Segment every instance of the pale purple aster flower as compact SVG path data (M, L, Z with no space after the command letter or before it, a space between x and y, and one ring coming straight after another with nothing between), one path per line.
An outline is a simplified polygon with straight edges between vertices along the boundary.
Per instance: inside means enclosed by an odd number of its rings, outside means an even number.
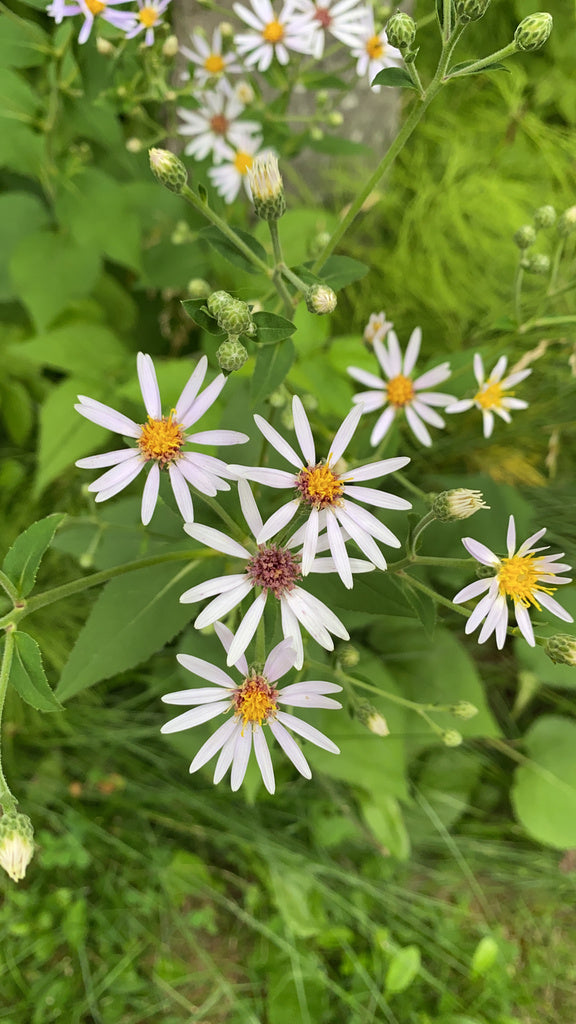
M269 593L280 602L283 637L293 640L296 651L295 668L302 668L304 655L300 624L324 649L333 650L332 634L345 640L350 638L342 622L324 603L297 584L301 576L300 555L294 551L301 541L296 535L284 545L261 545L252 551L220 531L200 524L186 523L183 528L191 537L224 554L240 559L243 564L239 573L212 579L196 585L181 595L180 603L191 603L212 598L194 622L195 628L202 629L224 617L254 590L259 591L239 625L228 655L228 665L233 665L244 652L255 633L264 611ZM244 517L255 539L262 529L262 519L247 481L241 479L238 483L239 496ZM336 571L334 560L329 558L314 558L310 568L312 572L332 573ZM352 572L369 572L375 567L362 559L350 559ZM319 543L318 550L324 550L324 543Z
M300 0L294 0L292 7L295 13L300 13L308 17L314 32L313 50L312 55L317 59L321 59L325 49L327 35L331 35L342 44L349 47L358 46L364 33L364 25L367 15L367 7L359 0Z
M216 163L230 157L231 147L238 147L253 136L258 136L257 147L261 144L260 134L261 125L253 121L238 121L245 108L228 82L223 79L214 88L199 95L201 107L193 111L180 106L177 111L182 120L177 132L183 136L192 136L191 141L186 144L184 152L201 161L211 154Z
M319 532L326 527L327 540L337 571L345 586L352 589L353 578L345 540L351 538L375 567L386 570L386 561L374 538L392 547L401 547L399 539L370 512L355 503L360 501L378 508L404 510L411 508L411 503L393 494L375 489L355 486L360 482L377 478L402 469L411 461L406 457L388 459L338 473L334 467L347 448L357 428L362 412L361 406L352 409L341 425L335 436L326 459L318 461L310 423L300 399L294 395L293 406L294 426L302 456L262 417L256 414L254 419L262 434L281 455L296 468L297 473L265 467L234 466L234 471L246 478L275 488L296 491L296 496L278 509L265 523L256 538L258 543L264 543L288 525L302 506L307 506L309 517L303 531L302 575L308 575L317 551Z
M81 45L86 42L91 33L95 18L100 17L116 27L125 31L133 24L134 18L133 13L121 11L108 10L112 7L129 2L129 0L80 0L76 3L69 4L63 3L59 0L54 0L45 10L58 24L66 17L82 14L84 18L84 22L79 32L78 41Z
M400 50L390 45L385 30L377 33L375 27L373 10L366 7L364 18L362 22L362 34L358 41L351 49L351 55L357 60L356 71L358 77L363 78L367 76L370 84L379 71L388 67L403 67L403 57ZM377 85L372 87L374 92L379 92L381 87Z
M193 49L182 45L179 50L194 66L194 80L203 85L214 79L220 79L222 75L229 73L239 73L242 69L237 62L236 54L223 52L221 28L217 27L213 32L211 44L208 42L203 32L196 29L190 36ZM189 74L185 73L183 78L190 78Z
M373 389L354 396L353 402L362 404L365 415L385 406L372 431L370 441L373 446L377 446L387 433L397 415L403 411L411 431L421 443L427 446L432 445L432 439L425 423L440 428L445 427L445 422L432 406L444 407L455 400L453 395L427 390L447 380L451 374L449 362L443 363L413 380L412 375L420 350L422 335L421 329L417 326L412 333L403 358L396 333L392 330L388 331L386 342L375 336L372 344L385 380L360 368L348 367L347 371L355 380Z
M126 32L126 37L129 39L133 38L141 32L145 30L145 45L149 46L153 45L155 28L162 23L162 16L172 0L138 0L138 11L135 15L135 21L133 27Z
M270 652L261 671L249 666L243 653L234 663L243 680L239 685L227 673L211 663L191 655L181 654L177 656L179 663L195 675L217 685L170 693L162 698L164 703L194 707L161 727L163 733L173 733L197 726L223 714L230 716L201 747L190 766L190 773L196 772L220 752L214 775L214 784L219 783L232 764L231 789L236 792L243 782L252 747L266 788L272 795L275 790L275 778L264 727L268 728L297 770L307 779L312 778L309 765L300 748L287 729L332 753L339 754L339 748L319 730L286 711L281 710L281 706L338 709L343 705L326 694L342 691L339 685L322 680L304 681L277 688L275 683L295 665L296 652L291 640L284 640ZM215 622L215 630L225 650L229 652L234 636L221 622Z
M489 438L494 430L494 413L507 423L511 422L510 410L521 410L528 407L528 402L514 397L514 391L508 391L532 373L530 368L514 372L503 378L507 365L507 356L500 357L489 376L486 378L481 354L475 353L473 363L474 373L479 389L474 398L457 401L447 406L445 412L450 413L460 413L475 407L481 411L483 420L483 433L485 438Z
M207 356L203 356L195 367L176 404L167 417L162 415L161 399L153 361L149 355L138 353L137 368L141 392L148 418L145 424L139 424L108 406L81 395L75 409L86 418L110 430L136 440L138 445L81 459L75 463L80 468L113 467L88 486L88 490L96 492L96 501L101 502L117 494L132 482L147 463L150 467L142 497L141 516L144 526L150 522L157 502L161 469L167 470L176 502L185 522L194 518L190 484L200 492L214 497L218 490L230 490L230 485L225 481L236 477L222 460L199 452L183 450L186 444L219 446L243 443L249 440L247 434L228 430L212 430L189 434L184 432L199 420L216 401L227 380L221 373L199 394L208 366Z
M239 3L234 3L233 8L238 17L248 25L251 31L235 36L235 43L238 53L244 57L245 66L249 68L256 66L260 72L267 71L275 57L282 66L289 63L289 50L304 54L312 54L314 45L314 24L308 16L294 15L294 3L286 2L277 16L269 0L250 0L251 9Z
M509 616L507 598L512 598L516 621L521 633L531 646L535 646L535 639L528 611L531 604L540 612L542 607L564 621L572 622L573 618L551 595L559 585L570 583L571 579L557 575L571 569L570 565L557 562L564 556L563 552L553 555L538 555L539 552L548 550L548 546L532 547L546 532L545 527L532 535L516 550L516 532L514 516L510 515L507 535L507 557L500 558L483 544L471 538L463 538L462 542L469 553L481 564L494 569L495 576L475 581L464 588L453 598L454 603L459 604L484 594L467 621L465 629L466 634L473 632L484 621L477 641L482 644L495 632L497 648L502 649L505 642Z

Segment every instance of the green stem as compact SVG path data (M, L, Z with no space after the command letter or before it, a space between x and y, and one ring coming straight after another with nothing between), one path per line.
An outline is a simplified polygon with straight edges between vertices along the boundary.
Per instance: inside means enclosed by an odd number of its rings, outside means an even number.
M431 588L415 577L408 577L403 571L399 571L398 575L405 578L407 583L424 593L438 603L462 615L467 618L470 616L471 612L456 604L439 594Z
M419 498L425 501L428 501L428 494L412 482L404 473L398 471L393 474L401 484L404 487Z
M278 266L278 268L285 277L297 288L299 292L305 293L308 287L306 283L282 261Z
M6 630L4 648L0 673L0 727L10 674L15 642L13 629ZM5 813L15 813L17 802L11 792L5 777L2 764L1 751L1 742L0 745L0 803Z
M428 526L436 521L436 517L432 511L430 511L424 515L416 525L411 535L409 549L409 555L416 557L416 552L418 539Z
M14 605L18 602L20 598L16 588L6 574L0 570L0 585L4 590Z
M522 288L524 272L520 262L519 262L517 267L514 284L514 306L517 323L520 324L522 320Z
M256 267L269 277L273 276L271 268L261 259L257 256L236 232L228 225L226 221L213 211L189 186L185 185L180 193L194 208L219 229L222 234Z
M471 568L475 563L475 559L471 558L455 558L436 556L422 556L415 555L408 556L396 562L388 563L388 572L399 572L405 568L424 565L433 566L439 566L451 568Z
M267 221L272 243L274 260L275 265L273 275L273 281L276 289L284 305L284 310L289 319L293 315L294 309L294 304L291 296L282 279L282 269L284 265L283 255L278 230L278 224L277 220Z
M567 316L546 317L526 322L520 325L517 330L519 334L523 334L532 330L552 328L558 326L572 325L576 323L576 315L565 315Z
M484 58L482 58L462 69L446 76L445 81L450 81L459 77L463 77L481 70L489 65L501 60L516 53L518 48L514 41L506 46Z
M554 290L558 276L562 257L566 241L565 237L561 237L559 240L554 253L552 264L552 268L547 293L548 298Z
M443 0L443 14L442 37L445 45L447 44L452 33L452 0Z

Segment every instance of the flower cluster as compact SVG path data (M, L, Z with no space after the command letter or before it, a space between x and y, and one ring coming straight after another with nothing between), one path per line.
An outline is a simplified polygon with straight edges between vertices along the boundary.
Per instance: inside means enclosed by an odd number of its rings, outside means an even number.
M126 5L133 0L81 0L71 3L66 0L53 0L45 10L59 25L65 18L81 15L84 19L78 38L79 43L83 44L87 41L98 18L111 24L125 34L126 38L130 39L143 33L146 47L154 44L156 28L163 24L163 15L172 0L137 0L137 9L126 9Z

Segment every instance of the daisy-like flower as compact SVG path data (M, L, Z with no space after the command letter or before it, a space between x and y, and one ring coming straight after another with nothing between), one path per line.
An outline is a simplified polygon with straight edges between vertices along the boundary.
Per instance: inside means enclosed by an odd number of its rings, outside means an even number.
M162 698L165 703L193 707L162 727L162 733L178 732L206 722L223 714L230 716L201 747L190 766L190 773L196 772L220 751L214 774L214 784L219 783L232 764L231 787L234 792L241 786L253 746L264 784L272 795L275 790L275 778L264 727L268 728L297 770L307 779L311 778L310 768L299 746L287 730L289 729L323 749L338 754L340 749L319 730L280 708L282 706L340 709L342 704L325 694L342 691L337 684L319 680L295 683L279 689L274 684L294 666L296 653L291 640L284 640L270 652L261 671L249 667L243 654L234 662L243 680L239 684L218 667L194 656L183 654L177 656L179 663L195 675L217 685L171 693ZM233 635L222 623L215 622L215 630L226 652L232 647Z
M198 524L186 523L184 528L190 536L216 550L240 559L243 563L243 570L238 574L223 576L198 584L180 596L181 603L192 603L209 598L213 598L194 621L195 628L202 629L225 616L256 588L260 591L239 625L228 654L228 665L233 665L244 652L255 633L270 594L280 602L283 636L292 639L296 651L295 668L301 668L303 664L303 646L300 623L322 647L332 651L334 645L330 634L346 640L349 636L343 624L331 610L317 598L303 590L297 583L302 575L300 555L293 551L302 542L297 534L283 546L275 545L259 546L255 553L216 529ZM254 538L262 531L262 520L247 481L240 479L238 483L239 496L244 517ZM330 557L312 561L311 572L330 573L336 571L334 560ZM351 569L355 572L372 571L374 567L371 563L358 559L351 559Z
M366 341L373 344L376 339L382 342L390 329L394 327L393 322L387 321L383 310L378 313L372 313L362 335Z
M245 108L243 103L239 100L228 82L223 79L218 84L216 88L201 95L202 105L200 109L192 111L185 108L178 108L178 113L182 120L177 132L183 136L192 136L191 141L185 145L185 154L194 156L198 160L202 160L212 153L214 160L218 162L230 156L231 148L249 144L248 140L261 131L261 126L256 122L238 120ZM256 150L261 143L259 136L254 146Z
M293 3L285 3L278 16L274 11L270 0L250 0L252 10L239 3L234 3L233 8L238 17L248 25L252 31L235 36L235 44L239 54L245 58L245 64L248 69L254 66L262 73L270 67L274 56L283 66L289 63L289 49L304 54L313 53L314 37L313 24L308 16L295 16Z
M151 46L154 42L154 36L155 28L162 23L162 15L170 4L171 0L138 0L138 12L135 16L135 25L125 33L128 39L133 38L141 32L145 31L145 46Z
M322 59L326 42L326 35L329 34L346 46L351 47L358 46L364 31L363 24L367 16L367 8L358 0L300 0L294 0L293 6L294 12L300 12L308 17L315 31L313 55L316 59Z
M571 569L570 565L557 561L564 556L563 552L553 555L540 555L539 552L548 550L548 546L538 547L533 546L546 532L545 527L532 535L516 550L516 532L514 516L510 515L507 535L507 557L500 558L483 544L471 538L463 538L462 542L469 553L483 565L494 569L495 576L478 580L460 590L453 599L454 603L459 604L484 594L467 621L465 629L466 634L473 632L484 620L477 642L483 643L495 632L498 649L504 647L509 617L507 598L512 598L516 621L521 633L531 646L535 646L534 634L528 611L531 604L541 611L541 606L565 622L572 622L573 618L551 595L559 585L570 583L572 579L558 575Z
M362 33L358 41L351 49L351 55L357 60L356 73L361 78L367 76L370 83L379 71L388 67L399 67L403 65L403 57L400 50L390 45L384 30L379 33L376 32L372 8L367 8L365 16L361 25ZM380 92L380 86L372 86L374 92Z
M370 512L356 503L360 501L379 508L405 510L411 508L411 503L395 495L375 489L355 486L359 482L375 479L405 467L411 459L405 457L389 459L338 473L334 467L347 448L357 428L362 412L361 406L352 409L336 433L326 460L317 460L312 430L301 400L294 395L292 407L295 430L302 454L298 455L289 443L261 416L255 415L255 422L266 439L297 470L290 472L269 468L234 466L234 471L246 478L280 489L289 488L297 495L277 510L261 528L256 538L258 544L264 543L288 525L302 506L306 506L310 517L297 534L303 538L302 574L307 575L313 565L318 548L319 532L326 526L328 545L337 571L347 589L353 587L351 564L344 540L352 538L374 566L386 571L386 561L374 538L394 547L402 546L396 536Z
M116 27L125 31L132 27L134 20L133 13L108 9L128 2L128 0L81 0L77 3L67 4L63 3L58 0L54 0L45 10L59 23L66 17L80 14L84 15L84 22L79 32L78 41L81 45L86 42L91 33L95 18L100 17Z
M362 404L364 415L385 406L372 431L370 441L373 446L377 446L387 433L394 419L400 412L404 412L409 426L418 440L428 447L433 442L425 423L440 428L445 427L445 422L432 406L446 406L455 400L453 395L426 390L447 380L451 374L449 362L443 363L413 380L412 375L420 350L422 334L418 326L412 333L403 359L396 332L388 330L386 344L378 337L374 338L373 347L385 379L353 366L347 368L351 377L374 390L359 393L353 397L353 402Z
M250 137L246 136L237 143L236 148L228 147L223 150L224 160L216 166L209 169L208 174L215 189L223 198L229 204L235 201L242 186L243 186L248 198L252 198L248 173L251 169L256 155L263 157L267 151L260 151L261 138Z
M167 470L176 502L185 521L192 521L194 517L189 484L202 493L213 496L220 490L231 489L225 479L236 479L221 459L194 451L184 451L185 445L231 445L249 441L247 434L228 430L212 430L189 434L185 431L198 421L215 402L224 386L226 379L221 373L199 394L208 366L207 356L200 359L183 390L175 407L167 417L162 415L161 399L153 361L149 355L138 353L137 369L141 392L148 419L142 426L101 402L82 396L75 408L84 417L101 426L137 441L135 446L81 459L75 463L80 468L113 467L88 486L88 490L96 492L96 502L104 501L120 492L134 480L147 463L150 467L142 495L141 516L144 526L150 522L157 502L161 470Z
M241 71L241 67L236 61L236 56L233 52L227 53L223 52L221 28L217 27L213 32L211 44L208 42L203 32L195 30L191 35L192 48L181 46L180 51L194 66L194 80L203 85L210 80L219 79L226 73L237 73ZM190 77L186 73L185 78Z
M511 422L510 410L520 410L528 407L528 403L514 397L514 392L509 390L530 375L532 370L528 368L503 377L507 366L507 356L500 357L490 375L486 378L481 354L475 353L473 363L474 374L479 388L474 398L457 401L446 407L446 413L460 413L475 407L482 412L484 437L489 438L494 430L494 413L508 423Z

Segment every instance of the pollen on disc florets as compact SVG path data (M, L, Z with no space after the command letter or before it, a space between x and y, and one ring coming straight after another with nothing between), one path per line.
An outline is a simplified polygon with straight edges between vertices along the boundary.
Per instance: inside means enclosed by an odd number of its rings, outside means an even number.
M497 573L501 595L510 597L516 602L527 608L532 604L540 610L540 606L535 595L538 591L550 594L554 592L555 587L548 588L538 584L538 579L542 572L539 559L534 559L532 554L522 556L516 555L501 560Z
M172 410L169 416L156 419L149 417L147 423L141 426L141 433L138 443L141 452L146 461L158 461L162 469L179 457L185 440L182 425L173 420L176 411Z
M254 586L260 586L266 591L270 590L278 598L295 587L297 581L301 576L301 568L298 560L288 549L273 545L259 548L258 553L251 558L246 567L246 571Z
M259 725L276 716L278 692L263 675L251 675L245 679L243 684L235 690L233 698L235 714L243 719L243 725L255 723Z
M303 469L298 476L296 486L304 501L308 504L320 509L341 504L344 485L340 478L327 463L318 463L317 465Z
M502 402L502 398L513 392L505 392L500 382L494 382L488 383L481 388L475 396L474 400L483 410L489 410L500 406Z
M390 403L397 407L403 407L411 402L414 397L414 390L412 381L409 377L399 374L389 380L386 386L387 396Z

